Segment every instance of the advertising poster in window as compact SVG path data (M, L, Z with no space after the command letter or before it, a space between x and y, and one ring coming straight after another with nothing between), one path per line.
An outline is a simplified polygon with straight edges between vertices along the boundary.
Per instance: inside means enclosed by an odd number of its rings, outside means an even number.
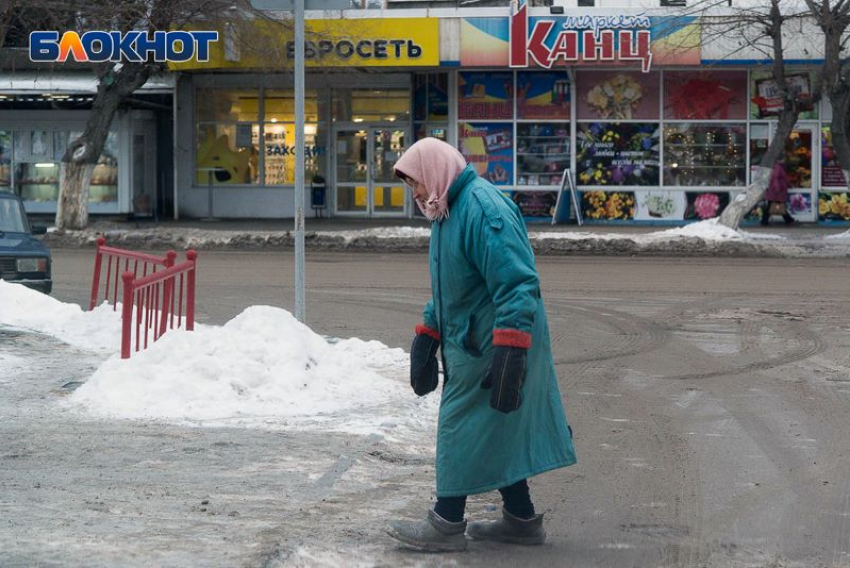
M469 163L474 166L478 175L496 185L511 185L513 181L513 127L511 123L468 123L462 122L459 126L459 149Z
M719 216L728 204L730 199L729 192L686 192L687 205L684 217L685 220L697 220L697 221L709 219Z
M687 202L684 191L636 191L635 196L637 208L634 218L641 221L681 221L684 217L687 206Z
M756 119L778 116L782 108L782 98L776 83L770 73L753 72L751 76L752 87L751 110L751 117ZM804 72L786 75L786 80L791 91L796 97L801 107L802 111L799 116L800 120L818 118L817 108L813 101L813 94L817 89L812 73Z
M513 191L510 198L516 203L525 219L529 221L542 221L551 222L557 200L557 192L553 191Z
M821 136L822 138L822 153L821 184L825 187L846 187L846 183L845 178L832 145L832 139L830 127L823 127Z
M659 73L595 71L579 71L577 75L578 119L606 120L659 119Z
M458 79L459 98L458 103L458 119L490 120L509 119L513 118L513 72L459 72Z
M657 186L659 182L659 125L654 123L580 123L578 127L577 184L581 186L609 185L622 186Z
M710 72L692 71L667 71L664 75L664 108L665 118L676 120L745 120L747 111L747 73L743 71L714 71Z
M581 205L583 218L588 221L629 221L635 218L635 192L629 191L603 191L599 190L581 192Z
M818 212L820 220L827 221L839 221L843 222L850 221L850 193L846 192L837 192L831 193L823 192L819 194L818 205Z
M564 70L560 72L518 72L517 77L517 119L543 119L570 120L570 85L568 75Z

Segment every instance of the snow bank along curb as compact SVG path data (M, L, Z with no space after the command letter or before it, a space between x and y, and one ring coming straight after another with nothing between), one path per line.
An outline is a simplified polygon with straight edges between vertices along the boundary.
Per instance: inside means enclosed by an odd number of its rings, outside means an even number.
M739 257L850 257L850 239L822 239L797 242L783 239L717 239L685 234L687 229L651 234L618 235L571 232L558 233L536 232L531 226L530 234L534 250L538 255L687 256ZM103 235L109 245L138 250L194 249L199 250L291 250L294 246L294 235L287 231L240 231L156 228L152 229L126 229L53 232L44 237L46 245L57 248L95 247L97 237ZM305 241L308 251L422 252L428 249L430 229L402 227L335 232L306 232Z

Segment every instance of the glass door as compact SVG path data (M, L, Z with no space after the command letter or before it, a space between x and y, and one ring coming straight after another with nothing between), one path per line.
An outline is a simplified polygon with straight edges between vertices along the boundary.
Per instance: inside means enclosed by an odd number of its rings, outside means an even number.
M796 219L802 221L817 221L817 200L815 196L815 169L819 162L812 158L815 156L816 126L809 124L798 124L792 131L785 143L785 167L790 183L787 207L789 213ZM750 163L754 165L759 163L767 148L775 132L776 124L755 124L751 126Z
M403 185L393 176L393 168L403 152L406 140L406 131L390 128L368 127L364 129L337 130L335 138L336 176L336 213L343 216L348 215L368 217L385 217L404 216L406 212L406 193Z
M369 140L366 130L349 131L345 130L336 132L335 150L336 158L336 213L340 215L350 215L367 216L369 212L368 204L369 182L368 153Z
M402 154L405 144L405 131L396 129L373 129L371 133L373 153L372 158L372 173L371 208L373 216L403 216L405 212L405 189L403 184L395 177L393 168Z

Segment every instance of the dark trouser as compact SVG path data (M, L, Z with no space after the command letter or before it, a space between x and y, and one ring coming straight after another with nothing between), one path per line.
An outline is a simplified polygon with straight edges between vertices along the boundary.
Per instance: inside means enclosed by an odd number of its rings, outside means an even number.
M775 202L769 201L762 214L761 225L768 225L771 216L769 212L770 208L770 204ZM783 214L783 218L786 224L794 222L794 218L787 211Z
M510 514L522 519L531 519L536 515L530 496L527 480L524 479L509 486L498 489L503 499L504 507ZM450 522L459 522L463 520L467 496L460 497L438 497L434 510L442 518Z

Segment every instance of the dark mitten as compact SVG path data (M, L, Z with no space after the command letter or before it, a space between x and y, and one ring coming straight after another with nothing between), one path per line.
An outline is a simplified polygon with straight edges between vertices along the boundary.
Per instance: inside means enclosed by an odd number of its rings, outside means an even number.
M518 409L522 402L521 389L525 380L526 371L527 349L518 347L506 346L495 346L492 361L481 384L482 389L491 389L490 400L491 407L501 412L509 413Z
M410 376L411 385L415 393L419 396L425 395L435 390L438 385L438 365L436 354L440 341L428 333L417 333L413 341L410 355L411 359Z

